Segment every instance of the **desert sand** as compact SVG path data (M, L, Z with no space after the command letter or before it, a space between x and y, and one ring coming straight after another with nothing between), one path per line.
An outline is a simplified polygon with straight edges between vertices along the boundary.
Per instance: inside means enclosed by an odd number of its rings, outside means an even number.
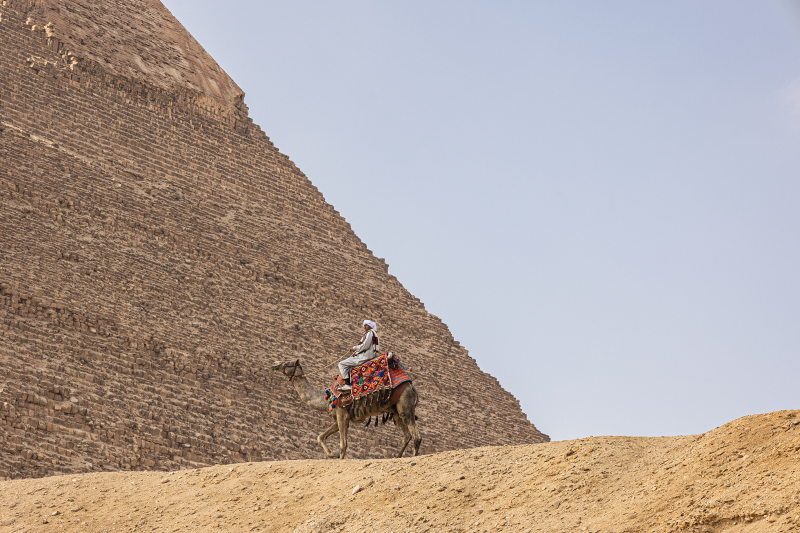
M0 533L43 531L156 531L381 532L498 531L655 532L659 531L752 532L800 531L800 411L784 411L744 417L701 435L655 438L599 436L576 440L507 447L487 447L398 459L372 460L315 460L245 463L171 472L123 472L88 474L0 482ZM354 429L352 438L365 438L371 428Z

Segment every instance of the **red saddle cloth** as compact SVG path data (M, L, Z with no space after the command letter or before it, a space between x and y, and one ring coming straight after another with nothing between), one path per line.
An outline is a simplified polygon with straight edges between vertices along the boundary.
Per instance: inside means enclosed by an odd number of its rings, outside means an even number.
M340 375L327 391L326 395L330 409L339 406L344 407L363 397L381 390L392 389L403 383L412 380L403 368L398 359L391 351L374 358L351 370L351 393L342 393L339 388L345 384ZM393 358L396 364L388 363Z

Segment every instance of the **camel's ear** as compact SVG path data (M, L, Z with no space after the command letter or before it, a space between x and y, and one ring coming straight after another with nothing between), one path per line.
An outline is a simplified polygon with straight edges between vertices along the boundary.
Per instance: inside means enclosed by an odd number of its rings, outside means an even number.
M297 359L295 363L296 366L299 366L300 364L300 359Z

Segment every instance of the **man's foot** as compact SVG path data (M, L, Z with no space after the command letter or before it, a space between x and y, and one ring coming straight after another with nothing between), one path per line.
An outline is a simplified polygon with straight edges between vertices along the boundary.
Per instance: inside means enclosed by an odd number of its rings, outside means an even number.
M343 393L347 393L351 391L352 389L350 385L344 385L339 388L339 391Z

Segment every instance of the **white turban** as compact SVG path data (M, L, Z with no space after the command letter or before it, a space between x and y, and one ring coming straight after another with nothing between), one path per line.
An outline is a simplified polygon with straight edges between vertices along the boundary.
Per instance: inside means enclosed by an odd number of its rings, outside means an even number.
M375 329L377 328L377 324L373 321L369 320L364 320L363 324L366 325L370 326L370 328Z

